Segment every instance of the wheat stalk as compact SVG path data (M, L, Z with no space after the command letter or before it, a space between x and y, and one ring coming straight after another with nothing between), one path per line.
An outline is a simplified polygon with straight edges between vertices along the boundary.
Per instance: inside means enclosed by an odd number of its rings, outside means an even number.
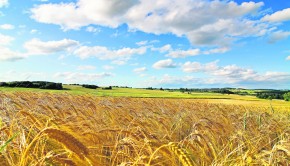
M170 142L169 144L168 142L168 147L177 157L178 155L179 160L182 164L184 166L192 166L194 165L191 157L187 151L183 148L177 145L179 144L172 142Z
M151 156L147 165L148 166L149 166L155 154L161 149L166 147L176 155L181 163L182 163L183 166L194 166L194 163L191 156L190 155L185 149L177 145L179 144L172 142L169 143L164 145L163 145L156 149L152 155Z
M57 129L49 128L42 131L43 134L46 134L51 138L61 143L67 148L76 154L82 159L89 154L89 152L86 146L81 143L81 142L70 134L67 133L67 132Z

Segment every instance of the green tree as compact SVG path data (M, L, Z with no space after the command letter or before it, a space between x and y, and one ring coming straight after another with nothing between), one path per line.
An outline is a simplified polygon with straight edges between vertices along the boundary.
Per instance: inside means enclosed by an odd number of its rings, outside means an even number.
M289 101L290 101L290 92L286 93L283 95L284 99L284 100Z

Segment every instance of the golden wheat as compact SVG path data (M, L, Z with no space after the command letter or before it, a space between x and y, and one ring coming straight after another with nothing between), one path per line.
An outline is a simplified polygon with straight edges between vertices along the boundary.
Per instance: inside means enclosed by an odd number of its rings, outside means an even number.
M170 165L174 166L183 165L281 165L289 165L290 123L289 115L290 105L281 107L273 104L274 114L269 105L249 104L252 102L233 102L219 105L218 101L167 99L95 97L91 95L81 95L59 94L26 92L20 93L0 93L0 103L4 100L5 104L0 104L0 115L2 123L0 130L0 146L17 132L22 133L10 142L0 155L0 165L7 166L48 165L159 165Z
M67 133L67 132L57 129L49 128L42 131L43 134L47 134L50 138L54 139L61 143L67 148L76 154L82 159L89 154L89 152L86 146L84 145L77 139L70 134Z
M191 166L195 165L192 163L194 163L192 157L184 148L180 147L177 143L171 142L169 144L168 142L168 147L179 159L183 166Z

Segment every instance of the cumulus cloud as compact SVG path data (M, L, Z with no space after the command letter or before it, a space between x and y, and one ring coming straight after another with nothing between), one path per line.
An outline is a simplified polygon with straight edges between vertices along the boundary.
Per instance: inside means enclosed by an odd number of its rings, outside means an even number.
M101 29L100 28L96 28L92 26L88 26L86 29L87 32L96 33L102 32L101 31Z
M11 30L15 28L14 25L8 24L2 24L1 26L0 24L0 29L5 30Z
M32 29L30 32L30 34L34 34L39 33L39 31L35 29Z
M22 59L26 58L25 57L25 55L19 52L15 51L14 51L9 48L8 47L14 39L15 38L10 36L4 35L0 33L0 61L14 61Z
M136 45L141 46L142 46L150 44L158 43L159 41L160 40L155 40L147 41L149 40L146 40L138 42L137 41Z
M279 22L288 21L290 20L290 8L286 8L288 9L284 9L280 11L278 11L270 15L267 15L262 18L263 21L275 22Z
M165 59L167 60L161 60L155 63L154 63L152 67L156 69L169 68L176 68L177 66L177 64L172 61L174 60L170 59Z
M122 65L126 63L133 55L142 55L146 53L147 49L146 47L133 48L129 48L127 47L119 49L111 50L106 47L102 46L95 46L91 47L87 46L81 46L74 51L74 54L82 59L90 58L91 57L95 57L101 60L113 60L113 63L118 65Z
M112 0L109 1L105 0L99 0L95 1L87 0L79 0L78 2L74 3L47 4L43 4L35 7L31 10L32 14L32 18L40 22L50 24L57 24L61 26L64 30L71 29L78 29L83 26L91 24L95 24L99 25L112 27L116 27L121 24L123 20L122 16L126 13L127 10L138 2L137 0L126 0L128 1ZM62 11L62 17L58 16L58 11Z
M212 80L212 82L217 83L218 81L222 82L223 81L228 83L253 82L261 82L290 81L290 75L289 73L281 72L274 72L258 73L258 72L251 69L240 67L236 65L218 66L218 61L213 61L215 62L205 63L207 64L202 64L198 62L187 62L182 65L182 70L187 73L201 72L206 74L210 76L210 80Z
M239 37L256 36L263 35L267 29L267 24L260 23L259 20L255 20L248 16L255 13L265 4L262 2L244 2L240 4L232 1L183 0L160 0L157 2L154 0L129 0L125 1L121 0L98 0L94 1L88 0L78 0L77 2L48 4L41 4L31 9L31 17L37 21L43 23L60 25L63 30L75 29L92 24L115 28L125 23L129 26L130 31L139 30L147 33L160 34L165 34L170 33L179 36L186 36L193 45L198 45L205 46L209 45L220 46L226 46ZM58 16L58 11L62 11L62 16Z
M140 67L142 68L137 68L132 71L136 73L141 73L147 71L147 68L145 67Z
M22 81L26 80L27 81L42 80L47 81L48 79L48 75L47 73L33 72L26 72L20 71L10 70L8 71L0 71L1 72L0 75L0 80L3 81L7 82L10 81Z
M114 68L114 66L106 65L105 66L104 64L103 69L108 70L113 70Z
M148 44L148 41L146 39L145 41L141 41L136 43L138 46L142 46Z
M113 76L113 74L111 73L95 73L97 74L86 73L68 72L64 72L60 73L56 73L54 76L55 78L59 78L63 79L68 82L72 82L76 83L87 82L99 81L99 80L104 78Z
M203 50L203 54L207 54L205 55L209 54L212 54L225 53L229 51L231 49L228 47L219 47L221 48L216 48L204 51Z
M9 2L8 4L8 0L0 0L0 8L3 7L8 6Z
M190 72L209 72L214 71L218 69L217 62L218 64L218 61L210 62L211 63L202 64L198 62L189 62L189 61L185 63L181 67L184 72L192 73Z
M158 48L154 47L151 48L152 51L159 51L160 53L164 53L172 50L172 46L169 44L167 44L163 46Z
M79 66L78 65L77 70L94 70L97 68L95 66L89 65L81 65L83 66Z
M4 46L12 44L11 43L14 39L15 38L10 36L4 35L0 33L0 47L1 45Z
M35 55L40 54L38 55L46 54L50 54L64 51L68 51L73 48L79 45L79 42L74 40L69 39L65 39L56 41L42 41L38 39L33 39L29 41L28 41L24 44L24 48L26 48L27 52L27 54L31 55Z
M172 58L183 58L189 56L196 56L201 54L201 50L199 49L190 49L188 50L177 50L171 51L167 54L165 55Z
M162 86L178 88L183 87L224 87L228 86L243 87L247 86L249 88L273 88L273 85L278 85L282 87L288 88L290 81L290 73L278 72L268 72L262 73L245 71L246 69L239 69L242 71L237 71L237 69L232 69L236 71L238 76L234 77L233 75L218 75L214 76L214 75L200 77L191 75L179 76L166 74L161 77L156 78L156 77L151 78L144 83L148 86L153 86L158 87ZM247 72L251 74L250 76L247 76ZM227 67L229 68L225 70L230 70L231 67Z
M110 63L117 65L125 65L129 59L130 58L124 60L120 59L114 60Z
M268 42L272 44L272 43L276 43L278 41L285 39L290 35L290 31L279 31L272 33L269 37Z
M201 50L197 48L196 49L192 49L182 50L180 49L174 50L170 44L168 44L161 47L151 47L151 50L154 51L159 51L161 53L167 53L166 56L173 58L184 58L190 56L195 56L205 54L205 55L212 54L224 53L229 51L231 49L228 47L218 47L206 50Z
M24 57L26 56L21 53L14 51L11 50L11 49L1 46L0 47L0 61L14 61L22 59L26 58Z

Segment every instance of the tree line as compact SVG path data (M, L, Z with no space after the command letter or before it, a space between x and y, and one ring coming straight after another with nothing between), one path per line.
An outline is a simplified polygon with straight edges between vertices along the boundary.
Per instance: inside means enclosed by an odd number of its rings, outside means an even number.
M58 83L43 81L15 81L11 82L0 82L0 87L13 87L30 88L34 88L45 89L62 90L63 88L62 83Z
M257 92L256 97L264 99L280 99L288 101L290 101L290 91L280 91L274 90L276 91L269 91L261 92Z
M264 89L260 89L248 90L252 92L247 92L246 90L248 89L244 89L238 88L240 89L230 88L200 88L202 89L194 88L181 88L177 89L161 88L157 88L149 87L144 89L151 90L164 90L172 92L177 91L190 94L194 92L207 93L214 93L229 94L246 95L250 95L255 96L259 98L266 99L278 99L283 100L290 101L290 91L288 90L284 90Z

